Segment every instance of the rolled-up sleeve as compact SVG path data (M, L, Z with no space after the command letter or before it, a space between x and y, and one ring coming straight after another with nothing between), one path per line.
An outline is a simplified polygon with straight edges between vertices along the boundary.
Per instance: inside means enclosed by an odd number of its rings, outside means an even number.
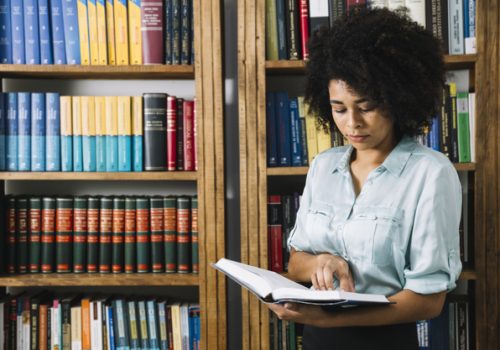
M454 289L461 270L459 236L459 228L462 198L461 186L456 172L451 164L442 166L429 174L423 186L422 192L418 200L409 244L408 259L404 274L406 282L404 288L422 294L430 294Z

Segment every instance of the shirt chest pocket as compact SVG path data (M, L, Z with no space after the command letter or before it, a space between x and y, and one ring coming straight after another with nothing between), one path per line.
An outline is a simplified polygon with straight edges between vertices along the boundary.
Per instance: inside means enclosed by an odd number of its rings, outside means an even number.
M310 206L307 213L307 221L306 225L311 248L316 253L324 252L331 249L331 227L334 216L334 210L330 204L318 201L313 201Z
M380 266L385 266L390 264L394 261L393 254L394 242L397 241L397 236L400 229L403 216L403 211L397 208L371 207L360 208L346 224L344 228L343 237L345 247L348 258L358 262L369 263Z

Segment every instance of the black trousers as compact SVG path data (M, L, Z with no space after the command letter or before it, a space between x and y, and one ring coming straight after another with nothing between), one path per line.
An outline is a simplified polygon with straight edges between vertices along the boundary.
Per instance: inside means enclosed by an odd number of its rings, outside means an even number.
M303 339L303 350L343 350L347 349L352 350L418 350L417 330L415 323L393 325L372 327L355 327L333 328L321 328L309 326L304 326Z

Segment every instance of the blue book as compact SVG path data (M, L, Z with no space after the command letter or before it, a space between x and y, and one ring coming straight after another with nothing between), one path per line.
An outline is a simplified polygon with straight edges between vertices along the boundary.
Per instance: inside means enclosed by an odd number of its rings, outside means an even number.
M0 93L0 171L6 170L6 130L7 108L7 95L3 93Z
M26 92L20 92L18 95L18 171L31 171L31 94Z
M61 142L60 137L61 133L60 122L60 98L59 93L46 93L46 166L46 171L61 171Z
M51 35L50 16L49 0L38 0L39 29L40 41L40 60L41 64L54 64L53 58L52 45Z
M288 94L285 92L276 92L276 112L278 143L278 166L291 166L291 129Z
M0 0L0 64L12 64L12 32L11 17L10 0Z
M119 299L117 300L113 300L112 305L113 305L114 321L116 348L118 350L130 350L127 334L128 327L126 325L126 305L123 299Z
M60 123L61 145L61 171L73 171L73 138L72 115L72 109L71 96L60 96Z
M432 120L430 135L430 146L433 150L440 151L440 132L441 134L440 125L440 116L435 116Z
M96 171L99 172L105 172L106 170L106 136L104 135L96 135Z
M158 330L158 321L156 311L156 302L153 300L148 300L147 303L148 325L150 345L150 350L160 350L160 344Z
M45 171L46 143L46 118L45 95L44 93L32 93L31 98L31 171Z
M147 314L146 307L146 302L143 300L139 300L137 304L138 304L138 315L140 327L139 326L141 345L141 349L145 350L149 350L150 346L148 330Z
M18 98L17 93L7 93L7 109L6 132L6 167L8 171L18 171L18 115Z
M26 64L40 64L40 40L39 29L38 6L38 0L23 0L24 12L24 24L25 46L25 58Z
M138 328L139 322L137 315L136 301L127 301L128 309L128 314L130 333L130 350L139 350L141 349L140 345L139 332Z
M166 303L165 301L161 301L157 303L158 309L158 321L159 329L160 345L160 349L163 350L168 350L169 348L168 337L167 326L166 307Z
M276 8L277 24L278 39L277 37L278 43L278 56L279 60L288 60L287 47L287 41L286 18L287 18L285 2L287 0L276 0Z
M275 100L275 93L271 92L266 92L266 123L267 131L266 129L267 143L267 165L270 167L274 167L278 165L278 148L277 142L278 138L276 125Z
M24 25L23 4L23 0L11 0L11 14L12 36L12 60L14 64L25 64L25 50Z
M302 151L302 163L303 167L308 165L308 160L307 139L307 135L305 121L305 117L303 118L299 116L299 124L300 136L300 140Z
M107 313L107 321L108 341L108 345L110 350L114 350L116 349L115 345L114 324L113 308L109 306L106 307Z
M134 135L133 138L133 152L134 162L133 167L134 165L134 171L139 172L143 171L143 136L141 135Z
M77 0L62 0L62 7L64 30L64 36L66 56L66 60L67 64L81 64L80 48L79 35L78 14L77 7Z
M62 0L50 0L50 18L51 30L52 44L53 60L54 64L66 64L66 53L64 31L63 13L62 4Z
M109 172L114 172L118 171L118 136L114 135L106 135L106 171Z
M299 120L299 116L298 103L297 98L292 98L289 105L290 111L291 134L292 166L302 166L302 145L300 139L300 133L301 135Z

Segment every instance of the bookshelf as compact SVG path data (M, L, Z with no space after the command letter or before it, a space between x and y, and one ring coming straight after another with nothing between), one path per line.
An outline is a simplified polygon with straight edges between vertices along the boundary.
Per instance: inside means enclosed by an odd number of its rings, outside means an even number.
M469 283L469 300L474 310L470 315L472 340L469 349L497 349L500 345L500 336L498 332L500 299L499 279L500 253L500 226L498 201L499 177L500 172L498 138L500 127L498 122L500 96L499 21L500 5L478 0L477 4L476 19L477 54L469 55L445 56L445 63L448 70L469 69L471 90L476 92L476 163L455 164L456 171L468 173L474 187L473 205L474 209L473 228L474 266L463 270L459 280ZM267 218L267 197L272 186L286 187L289 183L305 182L308 167L267 167L266 154L266 91L270 81L286 78L287 87L295 92L299 88L290 83L289 77L303 77L305 73L305 61L266 61L265 50L266 0L255 1L247 0L238 6L239 95L240 127L239 135L240 139L241 239L241 262L268 268ZM270 349L269 310L244 290L242 298L243 349Z
M5 80L13 81L27 79L35 82L39 79L67 81L76 86L82 83L99 85L101 80L113 80L125 86L133 86L135 80L149 80L174 81L191 81L196 99L198 171L185 172L126 172L122 173L48 172L0 172L0 197L5 196L8 184L18 182L41 188L47 185L57 186L61 182L69 182L77 189L80 183L115 182L125 187L131 185L140 189L144 182L152 182L159 191L166 186L176 187L180 183L186 183L195 188L198 196L199 256L200 269L199 274L136 273L132 274L50 274L0 275L0 296L10 287L39 287L47 289L58 287L94 287L99 288L114 287L117 293L127 293L127 287L142 287L150 294L149 288L157 287L162 291L171 287L188 287L196 292L201 309L201 349L226 349L226 312L225 279L217 274L209 265L225 255L224 190L223 108L222 57L222 1L193 0L194 36L194 65L149 65L103 66L39 65L0 65L0 78L5 89ZM41 83L35 87L40 92L46 87ZM4 258L5 248L2 243L0 254ZM5 223L2 213L1 224Z

